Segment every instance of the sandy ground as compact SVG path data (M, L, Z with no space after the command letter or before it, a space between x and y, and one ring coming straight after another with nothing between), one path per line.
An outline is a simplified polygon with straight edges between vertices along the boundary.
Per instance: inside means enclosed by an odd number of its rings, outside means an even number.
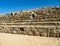
M0 46L60 46L60 39L54 38L41 37L37 36L32 36L22 35L12 34L0 33Z

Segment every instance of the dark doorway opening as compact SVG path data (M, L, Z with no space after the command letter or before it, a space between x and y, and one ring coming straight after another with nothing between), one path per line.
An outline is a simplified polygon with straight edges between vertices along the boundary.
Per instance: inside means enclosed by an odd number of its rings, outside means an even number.
M21 31L24 31L24 28L20 28Z

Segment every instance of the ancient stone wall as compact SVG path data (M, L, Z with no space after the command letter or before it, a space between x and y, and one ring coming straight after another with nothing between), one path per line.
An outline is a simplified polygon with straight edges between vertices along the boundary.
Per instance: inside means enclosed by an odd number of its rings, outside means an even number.
M34 10L29 10L25 11L15 12L4 15L5 16L0 17L0 32L1 32L5 33L3 32L7 33L18 34L30 35L39 36L52 37L60 37L60 7L51 7L47 8L43 8Z

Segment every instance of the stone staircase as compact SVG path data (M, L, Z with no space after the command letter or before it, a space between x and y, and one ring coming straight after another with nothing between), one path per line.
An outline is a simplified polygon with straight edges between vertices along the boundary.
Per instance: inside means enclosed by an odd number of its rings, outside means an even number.
M1 32L5 33L3 32L7 33L18 34L30 35L39 36L52 37L60 37L60 7L50 7L48 8L44 8L32 10L23 11L10 13L5 15L1 17L0 18L0 32Z

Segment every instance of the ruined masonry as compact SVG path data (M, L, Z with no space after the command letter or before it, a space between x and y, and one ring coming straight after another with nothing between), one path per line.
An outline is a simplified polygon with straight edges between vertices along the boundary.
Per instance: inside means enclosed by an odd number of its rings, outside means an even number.
M15 12L7 14L0 16L0 32L2 33L6 33L17 34L22 35L20 34L25 35L36 36L49 37L60 37L60 7L48 7L46 8L38 8L33 10L29 10L23 11L22 10L18 12Z

